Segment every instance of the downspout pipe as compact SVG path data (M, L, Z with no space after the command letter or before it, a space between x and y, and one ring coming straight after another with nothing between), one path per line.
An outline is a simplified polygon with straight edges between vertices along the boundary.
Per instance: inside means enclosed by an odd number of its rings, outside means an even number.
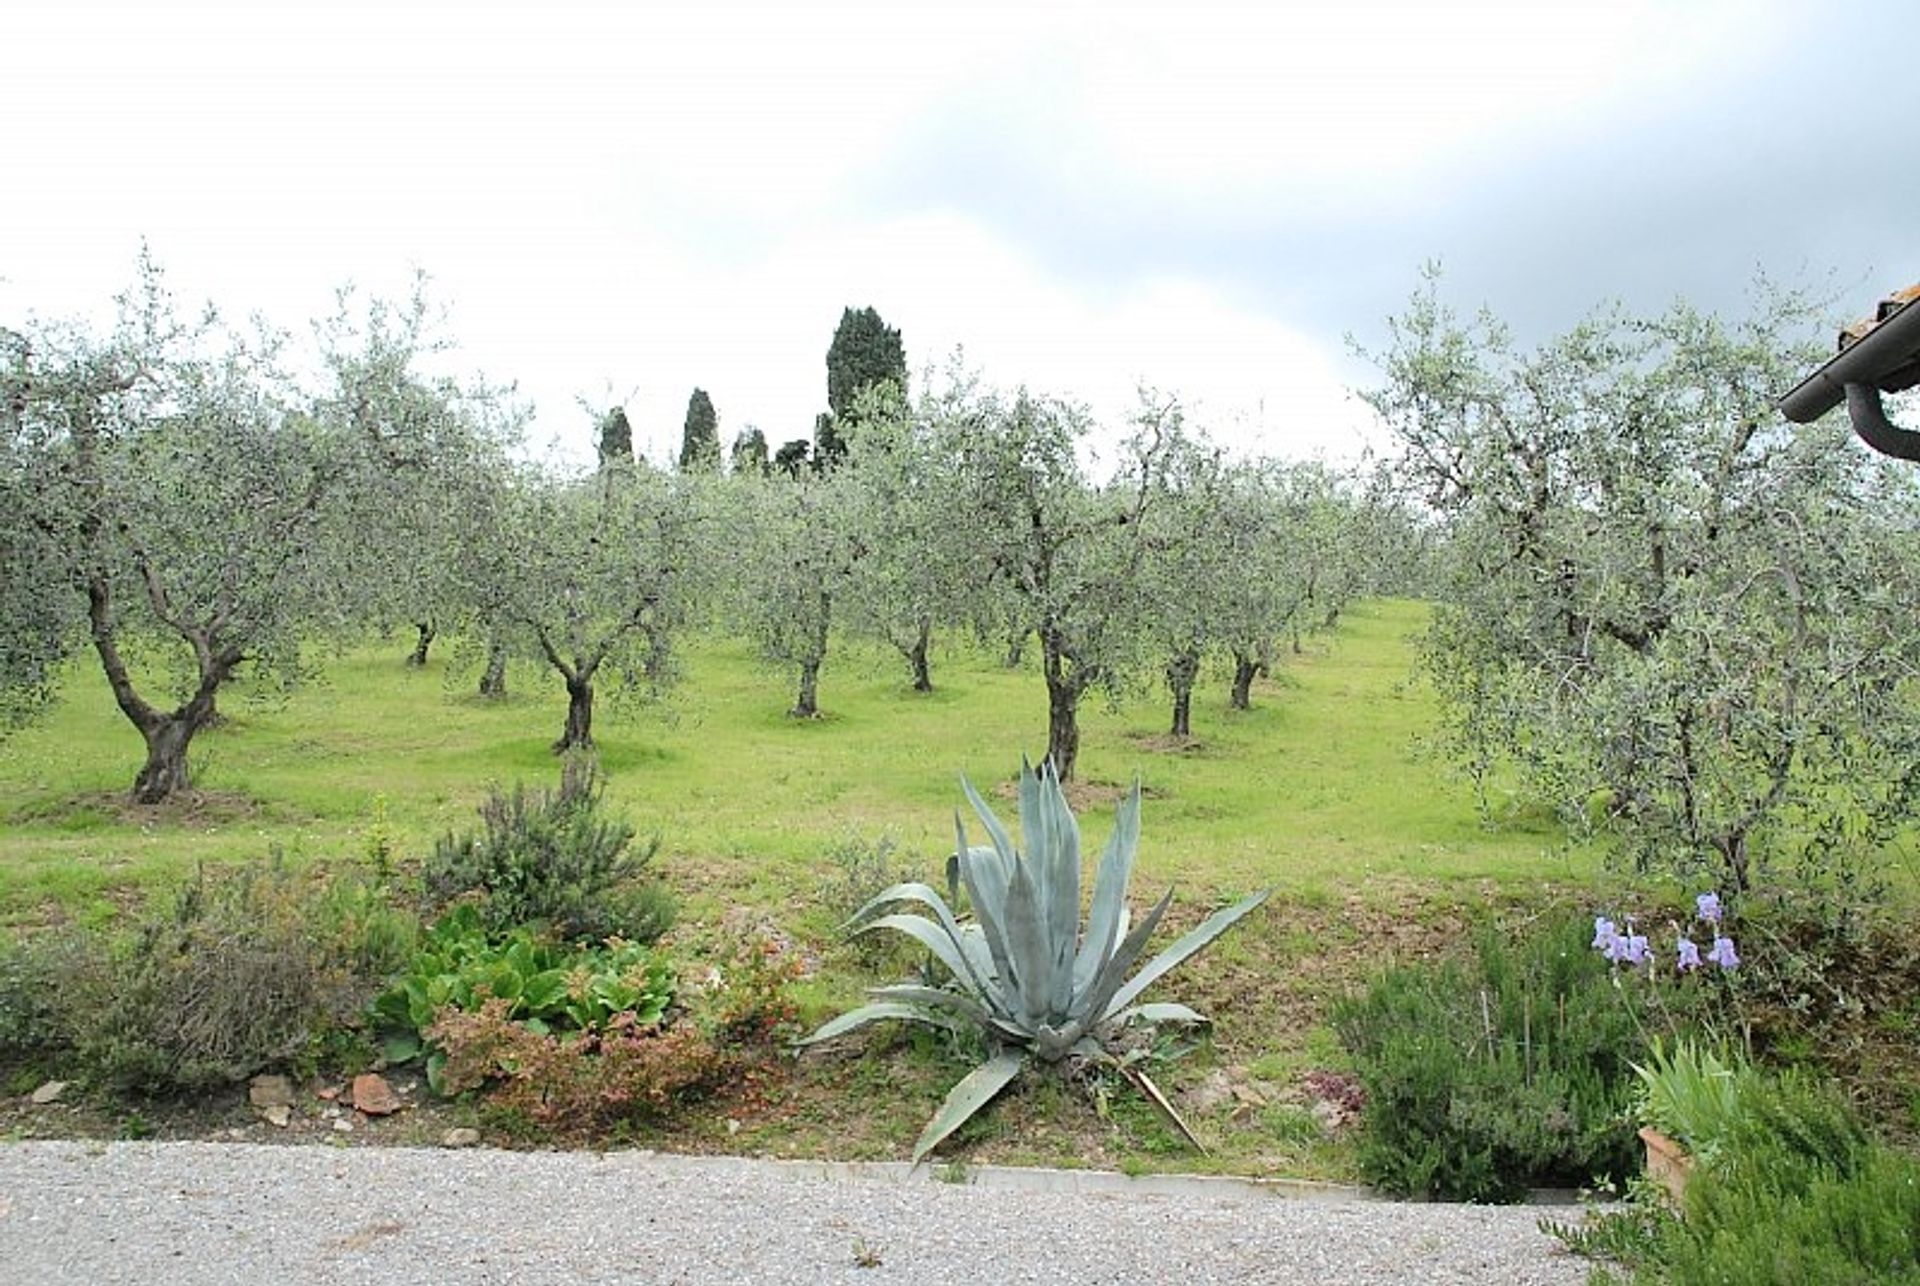
M1779 400L1778 407L1789 421L1808 423L1845 401L1857 435L1875 450L1906 460L1920 460L1920 433L1891 425L1881 404L1881 393L1899 391L1920 382L1920 301L1914 301L1887 317L1860 339L1844 349Z
M1876 385L1865 383L1849 383L1844 387L1849 416L1856 433L1870 447L1881 454L1907 461L1920 461L1920 431L1907 430L1892 425L1885 414L1881 401L1881 391Z

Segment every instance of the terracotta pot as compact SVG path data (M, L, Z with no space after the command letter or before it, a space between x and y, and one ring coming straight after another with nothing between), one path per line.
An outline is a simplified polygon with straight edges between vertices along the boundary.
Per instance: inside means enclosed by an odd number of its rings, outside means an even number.
M1677 1207L1683 1204L1685 1190L1695 1161L1681 1144L1651 1127L1642 1127L1637 1134L1646 1146L1646 1172L1648 1177L1661 1185Z

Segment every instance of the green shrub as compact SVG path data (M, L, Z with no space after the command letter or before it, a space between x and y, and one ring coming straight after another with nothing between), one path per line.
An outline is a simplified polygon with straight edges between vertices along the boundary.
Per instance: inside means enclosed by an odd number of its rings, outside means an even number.
M443 1092L446 1051L437 1047L431 1032L451 1013L474 1013L491 1004L499 1009L502 1020L520 1024L536 1035L599 1029L617 1017L647 1025L659 1021L675 995L672 969L666 958L644 945L613 940L598 948L568 948L519 929L503 942L491 941L475 904L459 904L431 928L403 974L375 999L370 1012L386 1038L386 1053L391 1061L405 1061L427 1051L427 1076L434 1089Z
M87 940L76 931L55 928L0 941L0 1067L44 1066L47 1059L71 1047L73 1031L69 1016L77 985L91 968Z
M373 987L356 949L327 933L314 889L285 870L277 861L213 873L202 869L161 911L149 913L129 936L104 948L66 1006L68 1024L83 1067L113 1089L152 1093L193 1090L236 1081L296 1057L329 1034L354 1023Z
M559 790L530 794L520 785L507 794L494 789L480 809L481 832L442 836L425 866L424 879L428 896L439 905L466 894L477 894L488 933L501 937L519 926L542 926L571 941L616 936L635 942L655 941L672 924L674 909L670 895L646 870L658 847L657 838L636 851L629 848L635 832L626 823L602 816L603 787L590 760L575 756L567 760Z
M1491 927L1477 934L1473 959L1389 969L1364 995L1337 1003L1331 1016L1366 1092L1357 1144L1362 1172L1372 1182L1395 1193L1455 1200L1508 1201L1520 1199L1532 1186L1579 1186L1601 1175L1626 1175L1637 1168L1634 1133L1627 1116L1634 1080L1630 1062L1643 1048L1631 1015L1614 991L1607 963L1591 950L1584 922L1564 921L1513 940Z
M1791 1073L1780 1077L1753 1076L1742 1083L1738 1119L1714 1165L1696 1169L1687 1187L1684 1219L1666 1213L1655 1196L1641 1191L1624 1209L1592 1216L1578 1228L1542 1224L1578 1253L1625 1266L1640 1280L1696 1286L1733 1282L1758 1284L1920 1282L1920 1159L1872 1143L1831 1083Z

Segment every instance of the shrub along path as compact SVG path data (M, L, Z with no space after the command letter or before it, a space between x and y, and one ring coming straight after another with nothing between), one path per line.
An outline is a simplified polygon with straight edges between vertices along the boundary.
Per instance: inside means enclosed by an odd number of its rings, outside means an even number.
M804 1282L1258 1282L1277 1286L1388 1282L1550 1284L1584 1282L1588 1267L1538 1231L1531 1208L1289 1199L1248 1194L1179 1196L1035 1191L927 1181L837 1181L771 1162L626 1153L527 1153L152 1143L25 1142L0 1145L0 1258L11 1280L38 1283L326 1283L671 1281L677 1283Z

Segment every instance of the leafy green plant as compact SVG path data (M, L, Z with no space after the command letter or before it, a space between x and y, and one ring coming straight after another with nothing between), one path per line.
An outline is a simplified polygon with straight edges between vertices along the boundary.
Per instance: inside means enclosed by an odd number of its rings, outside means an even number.
M888 1018L979 1032L989 1045L990 1057L953 1088L914 1146L916 1163L1034 1062L1057 1064L1071 1057L1116 1065L1198 1146L1198 1142L1143 1070L1123 1039L1130 1024L1204 1023L1191 1008L1175 1003L1136 1003L1147 987L1203 948L1267 898L1264 890L1217 912L1136 971L1135 967L1172 900L1170 889L1131 930L1125 896L1138 845L1140 794L1137 785L1118 810L1114 830L1099 864L1087 923L1080 926L1081 859L1078 827L1049 762L1036 771L1023 765L1018 792L1025 856L984 801L963 778L964 789L992 843L971 847L957 812L955 869L972 905L975 919L962 925L940 893L921 883L901 883L873 898L849 923L853 934L889 929L924 944L950 975L946 986L902 983L871 989L872 1002L830 1021L799 1043L808 1046ZM888 910L905 902L924 906L932 916Z
M1716 1165L1698 1170L1687 1185L1683 1218L1670 1211L1654 1190L1636 1186L1622 1208L1591 1212L1580 1225L1541 1224L1576 1253L1628 1269L1635 1279L1694 1286L1731 1282L1780 1283L1920 1282L1920 1159L1871 1142L1846 1102L1825 1082L1797 1074L1770 1076L1755 1072L1743 1080L1737 1121L1724 1132ZM1599 1270L1596 1279L1614 1280Z
M426 1051L428 1081L439 1091L446 1061L444 1051L434 1048L430 1032L448 1011L475 1012L491 1001L501 1005L503 1020L519 1023L535 1035L593 1030L622 1015L644 1025L659 1021L674 997L673 973L667 958L644 945L613 940L598 949L569 948L540 939L524 929L500 943L488 939L479 909L472 903L459 904L432 927L404 974L376 998L371 1009L377 1026L389 1034L385 1048L390 1061L405 1061Z
M441 837L426 865L423 878L430 898L442 903L466 894L477 894L487 930L498 937L522 926L544 925L557 935L572 940L619 936L631 941L653 942L671 926L675 910L666 889L646 870L658 848L657 838L632 851L633 830L627 823L602 816L603 784L591 759L573 754L565 761L560 789L531 794L518 784L511 792L492 791L480 809L481 831Z
M1640 1120L1684 1146L1702 1165L1714 1165L1739 1126L1744 1088L1751 1081L1752 1071L1740 1059L1724 1060L1711 1049L1683 1038L1669 1049L1665 1041L1655 1038L1649 1048L1646 1062L1632 1064L1640 1084L1634 1106Z
M1530 1186L1584 1186L1597 1175L1627 1175L1639 1167L1628 1115L1633 1083L1630 1061L1643 1045L1633 1014L1618 1001L1606 961L1587 948L1585 925L1570 918L1517 936L1484 927L1475 938L1470 958L1390 968L1361 995L1337 1002L1330 1017L1366 1093L1356 1144L1365 1178L1392 1192L1453 1200L1506 1201L1519 1200Z

